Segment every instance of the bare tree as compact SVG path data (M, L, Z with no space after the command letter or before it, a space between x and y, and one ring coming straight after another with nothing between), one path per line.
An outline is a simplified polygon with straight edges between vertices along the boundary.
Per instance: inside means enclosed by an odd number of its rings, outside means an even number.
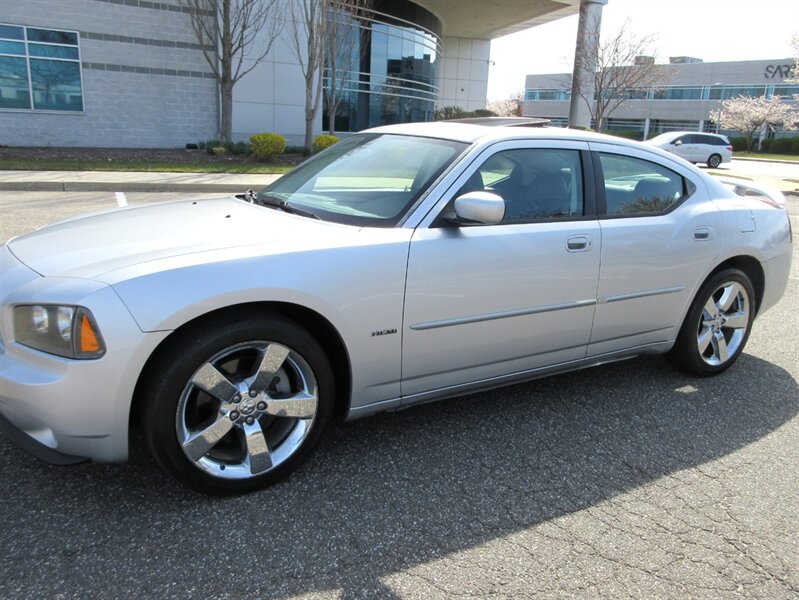
M630 22L626 21L617 32L599 41L594 56L576 55L574 59L582 64L596 64L593 76L593 90L577 93L587 105L594 121L594 130L602 131L610 115L626 101L633 98L643 98L650 87L656 87L665 83L673 77L673 70L663 65L656 65L653 57L654 36L637 37L631 30ZM590 34L599 38L600 34L599 25L594 25Z
M288 43L301 68L305 85L305 131L304 146L307 152L311 152L314 122L319 109L322 95L324 55L325 48L324 43L326 37L328 24L327 11L332 0L300 0L285 3L286 33Z
M492 101L488 103L487 108L498 116L503 117L522 117L522 102L524 99L524 94L522 90L518 90L510 94L508 98L501 100Z
M358 70L366 47L360 43L361 37L358 22L361 17L371 13L373 2L369 0L330 0L326 13L327 25L324 29L324 61L324 86L326 106L328 117L328 133L332 136L335 132L335 118L342 101L342 93L346 84L346 79L351 74L353 61L357 61Z
M755 138L765 131L766 127L781 127L788 130L795 129L797 121L799 121L799 113L782 101L778 95L770 98L737 96L739 97L722 101L722 108L711 113L711 118L720 124L721 128L739 131L746 141L747 151L753 151Z
M245 75L254 69L267 55L280 32L281 20L276 18L278 0L178 0L179 5L187 9L194 34L219 86L221 100L219 134L222 142L229 142L232 134L232 106L234 85Z

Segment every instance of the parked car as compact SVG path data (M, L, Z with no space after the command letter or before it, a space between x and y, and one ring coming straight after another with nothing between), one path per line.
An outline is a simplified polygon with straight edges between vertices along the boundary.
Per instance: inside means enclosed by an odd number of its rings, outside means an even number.
M645 142L678 156L694 164L705 163L710 168L716 168L723 163L731 162L732 158L733 148L728 138L722 135L708 133L688 132L683 131L663 133Z
M425 123L382 127L347 137L256 194L133 207L68 219L14 239L2 248L0 411L8 435L35 455L52 462L126 460L130 427L139 422L156 461L177 479L198 491L233 495L264 487L298 468L332 418L349 419L644 354L665 353L677 366L697 376L715 375L731 366L743 351L755 317L775 305L785 289L791 262L791 226L778 194L741 195L682 160L651 146L593 133L553 128L494 127L449 123Z

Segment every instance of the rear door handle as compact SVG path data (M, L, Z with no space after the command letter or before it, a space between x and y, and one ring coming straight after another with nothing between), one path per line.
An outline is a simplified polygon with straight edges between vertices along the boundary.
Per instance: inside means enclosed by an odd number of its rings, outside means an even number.
M577 235L567 238L566 243L566 247L569 252L578 252L590 250L592 245L591 236L585 235Z
M707 241L713 239L713 230L711 227L703 226L694 229L693 234L694 239L698 241Z

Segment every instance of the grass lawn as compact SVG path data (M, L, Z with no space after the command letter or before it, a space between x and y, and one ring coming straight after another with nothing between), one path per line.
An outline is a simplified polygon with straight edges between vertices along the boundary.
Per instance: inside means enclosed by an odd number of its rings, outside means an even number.
M67 171L129 171L152 172L201 173L262 174L284 174L292 169L293 165L265 163L261 164L223 163L183 163L115 160L111 161L89 160L29 159L8 158L0 161L0 170L44 170Z
M799 155L777 154L747 152L733 152L733 158L757 158L769 160L773 159L778 160L785 160L795 162L799 162Z

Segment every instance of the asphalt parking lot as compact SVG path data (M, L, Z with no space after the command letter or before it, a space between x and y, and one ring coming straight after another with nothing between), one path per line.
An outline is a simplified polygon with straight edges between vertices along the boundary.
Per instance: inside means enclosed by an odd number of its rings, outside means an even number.
M744 355L733 368L715 379L686 378L658 357L642 358L388 414L332 428L311 460L288 481L259 493L232 499L206 498L183 489L161 472L138 443L129 464L53 467L35 461L0 435L0 598L307 598L574 597L797 598L799 591L799 295L798 256L784 300L757 320ZM174 199L176 194L1 192L0 233L2 240L74 213ZM793 222L795 253L799 248L798 198L788 200Z

